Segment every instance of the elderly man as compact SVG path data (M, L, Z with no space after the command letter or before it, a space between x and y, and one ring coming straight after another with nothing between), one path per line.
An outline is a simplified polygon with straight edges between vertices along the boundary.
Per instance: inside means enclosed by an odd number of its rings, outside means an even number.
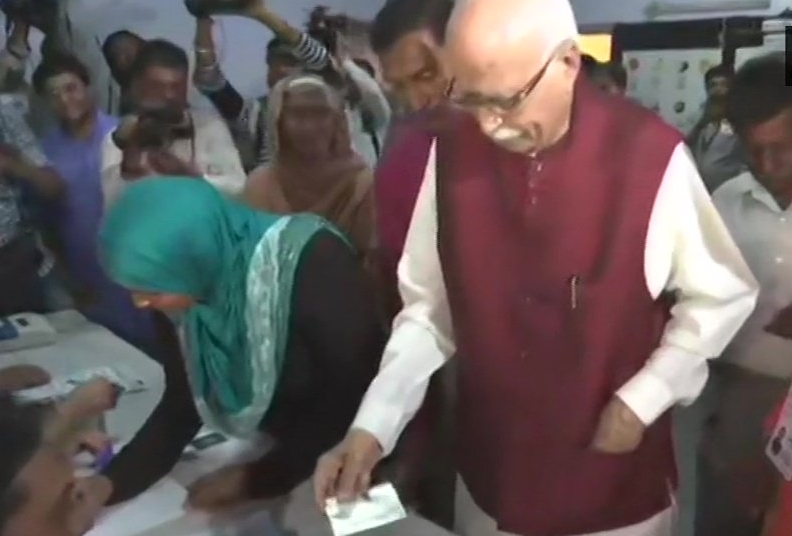
M675 471L668 410L676 403L691 403L707 381L707 359L720 353L753 308L758 287L712 204L680 134L637 105L593 88L580 74L577 24L568 0L469 0L456 3L447 31L445 53L455 80L450 99L471 112L441 134L431 155L399 269L403 306L377 376L365 397L348 437L321 459L314 479L320 503L330 494L347 501L365 491L373 466L387 453L422 401L428 378L453 355L458 356L458 442L457 531L464 535L567 536L671 536Z

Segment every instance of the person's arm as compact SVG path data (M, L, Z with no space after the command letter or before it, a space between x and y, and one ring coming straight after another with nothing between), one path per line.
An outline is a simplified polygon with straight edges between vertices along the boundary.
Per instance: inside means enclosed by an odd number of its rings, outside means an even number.
M165 316L159 313L154 316L160 351L158 356L154 356L163 367L165 376L165 391L159 403L135 437L113 460L104 473L113 483L113 493L110 500L110 505L130 499L144 491L170 472L177 462L187 444L194 438L201 426L201 422L194 404L175 328Z
M360 104L362 109L370 113L373 120L373 127L378 131L384 130L389 124L392 114L390 105L379 83L351 59L347 58L341 63L342 67L359 91L361 99Z
M698 149L698 141L701 134L708 123L708 120L703 116L693 127L687 135L685 139L686 145L695 153Z
M321 43L306 33L292 26L284 19L268 8L264 2L256 2L248 12L248 16L268 27L274 34L285 42L293 46L293 52L306 69L320 71L331 66L332 60L331 52Z
M689 150L681 143L671 157L656 199L649 225L646 244L646 272L647 284L652 295L657 296L666 289L677 296L660 344L642 370L618 390L617 395L645 425L649 425L676 403L690 404L698 397L708 378L708 359L719 356L754 308L758 292L758 285L706 191Z
M306 247L296 274L292 304L292 328L298 331L306 344L315 376L322 380L306 414L288 425L288 431L278 437L278 446L256 463L249 482L251 495L258 498L279 496L290 491L310 476L320 455L344 437L371 379L375 376L386 338L385 330L377 319L375 300L356 254L343 240L327 230L317 234Z
M24 90L27 86L25 79L26 64L30 56L29 35L30 26L23 21L19 20L13 22L13 27L8 37L6 46L0 54L0 85L4 92L15 92Z
M195 49L196 63L193 78L194 85L201 93L209 99L217 110L226 121L233 122L240 120L245 109L245 100L229 81L225 77L220 67L216 52L212 33L213 23L211 18L196 18Z
M6 170L9 174L22 182L25 187L42 199L52 201L59 199L65 190L64 181L51 165L37 139L17 149L5 148L9 150L3 157L8 158Z
M105 207L109 207L120 195L124 189L125 181L122 176L123 151L116 144L113 137L113 132L107 135L102 144L101 155L101 183Z
M423 403L430 377L456 352L450 314L436 243L437 223L435 180L435 146L433 143L398 271L399 287L403 308L394 321L393 332L384 352L379 372L369 387L351 428L367 431L376 437L385 456L391 453L399 436Z

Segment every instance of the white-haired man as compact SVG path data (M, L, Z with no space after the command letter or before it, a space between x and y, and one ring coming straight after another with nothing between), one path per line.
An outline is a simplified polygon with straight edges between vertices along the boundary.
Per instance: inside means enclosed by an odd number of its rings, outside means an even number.
M675 403L689 403L698 396L707 378L707 358L718 355L754 307L757 291L755 281L711 203L681 134L635 104L592 88L581 75L576 23L568 0L464 0L456 4L447 32L445 51L455 82L449 98L468 112L439 137L428 164L399 271L403 305L378 374L365 398L347 439L321 459L315 477L318 501L334 494L346 501L366 490L373 467L385 455L421 403L429 376L454 354L458 361L458 481L456 512L459 534L474 536L509 534L524 536L671 536L673 529L672 497L676 477L668 411Z

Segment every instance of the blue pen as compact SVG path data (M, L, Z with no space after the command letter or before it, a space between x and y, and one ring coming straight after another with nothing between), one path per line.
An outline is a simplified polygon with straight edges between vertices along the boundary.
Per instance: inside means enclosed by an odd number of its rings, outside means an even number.
M114 452L112 444L108 444L106 448L101 451L97 456L95 460L94 465L98 472L102 472L107 469L114 457Z

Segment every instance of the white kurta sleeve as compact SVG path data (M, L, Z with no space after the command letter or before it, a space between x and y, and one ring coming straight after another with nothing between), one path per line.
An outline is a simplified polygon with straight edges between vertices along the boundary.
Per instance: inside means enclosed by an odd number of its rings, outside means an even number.
M121 171L121 166L123 158L123 152L116 146L111 133L103 140L101 152L101 184L105 209L113 204L123 191L125 184Z
M708 378L708 359L719 356L754 308L758 292L758 285L707 193L689 150L681 143L672 154L655 201L646 240L645 273L649 292L656 298L664 289L674 292L677 298L660 344L641 371L618 390L617 394L645 424L650 424L676 403L690 404L698 397Z
M235 199L241 197L247 178L237 148L225 122L217 116L207 120L206 126L202 128L200 138L196 140L198 147L197 157L199 170L204 174L204 178L226 196Z
M429 156L422 186L419 193L398 271L399 287L404 306L394 322L393 332L385 350L379 372L368 389L352 427L370 432L376 437L386 455L392 451L398 438L422 404L430 378L455 351L450 314L437 247L437 219L435 181L435 148L433 144Z

